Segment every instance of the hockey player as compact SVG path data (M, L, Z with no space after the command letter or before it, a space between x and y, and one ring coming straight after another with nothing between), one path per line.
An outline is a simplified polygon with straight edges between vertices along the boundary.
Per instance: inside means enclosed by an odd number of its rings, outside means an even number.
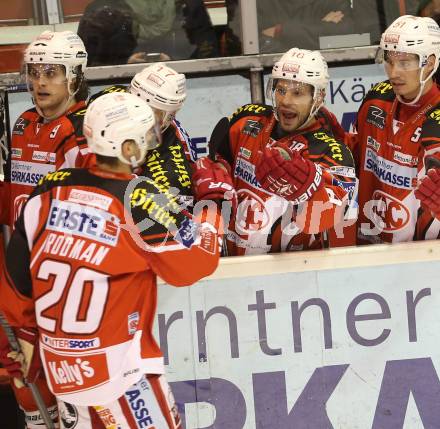
M10 155L6 168L5 181L9 188L9 197L1 204L2 221L12 226L28 196L41 177L60 168L81 166L88 151L86 141L82 134L82 127L85 102L88 96L88 88L84 76L87 59L87 54L80 38L74 33L69 31L59 32L43 31L24 51L24 77L35 106L19 116L12 130L12 139L10 147Z
M355 191L356 183L354 164L350 151L340 139L334 135L330 125L337 121L332 114L322 107L329 78L327 65L319 52L292 48L275 63L267 89L267 97L271 99L273 106L252 104L241 107L230 119L229 132L217 151L217 155L224 159L230 166L238 196L238 209L230 224L227 240L229 255L253 254L319 248L327 245L323 232L342 222L347 201Z
M397 18L386 30L381 37L379 59L383 64L389 80L377 84L369 91L358 112L356 146L353 150L359 166L359 204L358 239L359 244L390 242L400 242L438 238L440 233L440 221L434 217L439 208L435 182L437 178L440 164L440 90L432 78L438 67L440 51L440 28L433 19L406 15ZM420 191L415 190L421 180ZM433 172L425 176L430 168Z
M191 169L190 164L198 159L198 155L186 131L175 117L176 113L181 109L186 98L186 82L185 75L177 72L163 63L159 63L148 66L134 76L129 87L114 85L93 96L89 104L102 95L111 92L123 92L127 91L140 97L153 109L161 134L161 144L148 153L146 161L141 168L141 174L154 180L166 189L173 187L179 190L179 197L191 206L193 197L191 187Z
M171 392L165 379L162 354L152 335L156 306L156 275L175 286L188 285L213 272L218 264L220 246L218 234L219 223L216 205L210 215L214 222L195 222L187 212L182 211L175 197L149 178L133 176L132 171L144 161L147 151L157 147L158 139L154 130L154 113L143 100L129 93L105 94L92 103L85 114L84 131L91 151L96 154L97 165L87 169L66 169L47 175L28 200L18 220L7 251L7 264L0 283L0 306L11 325L38 332L41 359L50 388L58 400L61 428L96 429L112 426L126 429L143 427L180 428L181 424ZM201 173L196 165L195 175L202 174L206 183L215 180L217 167L204 166ZM32 360L25 353L25 361L32 370L39 352L34 352ZM19 268L14 262L18 257L23 261Z
M87 152L87 145L82 133L83 118L88 91L87 83L83 77L87 61L87 54L81 39L74 33L69 31L59 32L44 31L26 48L24 55L23 74L34 103L35 107L21 114L13 128L8 161L5 167L5 182L2 192L3 196L0 208L0 223L13 227L23 205L34 187L43 176L60 168L81 166L84 162ZM41 417L33 400L30 390L21 384L14 383L13 387L20 406L25 412L28 428L40 427ZM43 379L38 379L37 383L49 407L50 412L56 420L56 404ZM9 361L8 355L10 351L6 338L0 328L0 361L7 366Z

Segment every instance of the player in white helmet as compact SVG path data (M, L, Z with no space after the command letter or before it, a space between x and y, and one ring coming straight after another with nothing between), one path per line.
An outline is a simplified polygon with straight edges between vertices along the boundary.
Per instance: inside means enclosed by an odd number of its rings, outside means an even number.
M0 308L12 326L19 326L38 333L41 358L50 389L56 397L59 405L61 428L94 429L108 426L132 429L147 426L165 429L181 429L181 423L173 396L165 379L162 354L152 334L157 298L156 275L172 286L187 286L215 271L219 259L220 240L217 230L220 224L220 217L214 205L196 221L179 205L176 197L149 178L134 176L133 171L144 162L146 155L157 147L160 139L154 127L155 119L151 108L140 98L128 93L110 93L98 98L89 106L85 115L84 130L91 152L96 155L96 165L89 168L64 169L44 177L27 202L18 220L8 248L7 263L1 278L0 297ZM69 368L79 376L76 383L62 372ZM26 262L19 267L10 261L18 259ZM25 354L25 363L34 362L30 354ZM210 181L215 181L215 170L210 170ZM50 306L44 296L52 296ZM41 215L35 218L36 207Z
M354 152L359 164L359 203L358 244L420 240L438 238L440 233L440 223L436 218L440 213L440 205L436 192L440 184L440 176L436 172L440 163L440 126L438 121L440 110L440 90L432 77L439 66L440 44L440 28L432 18L405 15L398 18L386 29L381 38L378 60L383 63L388 80L375 85L366 96L358 112ZM429 169L434 170L427 175ZM420 183L420 191L416 190Z
M319 52L292 48L275 63L267 89L267 96L272 102L272 106L257 104L249 104L239 108L229 121L229 131L217 150L217 155L227 161L232 169L234 184L238 194L239 205L235 219L231 222L227 240L229 255L255 254L313 248L325 245L320 234L343 220L343 212L336 214L336 207L343 205L355 188L354 164L351 154L344 144L332 130L337 121L323 106L326 87L329 79L327 64ZM316 203L316 207L326 204L327 210L322 213L313 212ZM301 211L302 220L298 217Z
M7 224L12 228L19 215L22 207L40 179L47 174L60 168L81 166L86 162L88 150L82 130L85 101L88 96L88 87L83 75L87 62L87 54L81 40L75 33L68 31L58 32L44 31L29 44L24 53L23 76L33 100L35 107L21 114L13 126L5 177L6 197L3 199L0 210L0 223ZM28 388L24 387L17 388L14 383L15 393L20 405L25 411L29 427L40 424L41 419ZM53 415L56 421L56 411L54 398L50 395L44 380L37 380ZM6 366L10 349L1 330L0 339L0 358Z

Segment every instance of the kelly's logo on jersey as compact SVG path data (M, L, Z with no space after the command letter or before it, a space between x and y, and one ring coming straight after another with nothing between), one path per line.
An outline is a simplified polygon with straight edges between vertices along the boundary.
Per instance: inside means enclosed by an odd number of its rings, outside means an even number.
M386 112L382 109L376 106L369 106L367 115L366 122L382 130L386 127L385 126Z
M46 363L47 371L54 394L66 393L88 389L107 381L109 376L106 355L103 353L74 355L64 354L61 355L53 353L43 347L43 351L44 359Z
M120 231L120 219L114 215L105 211L92 207L65 201L53 200L46 225L46 229L74 235L82 237L112 246L116 246Z

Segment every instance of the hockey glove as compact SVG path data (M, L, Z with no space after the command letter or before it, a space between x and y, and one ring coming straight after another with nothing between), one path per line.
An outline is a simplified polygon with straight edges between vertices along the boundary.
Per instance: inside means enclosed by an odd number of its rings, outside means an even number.
M204 157L197 160L193 166L193 180L194 196L197 201L206 200L231 200L233 207L236 207L236 192L233 186L232 179L224 165L213 161L206 157Z
M415 191L415 197L421 201L421 206L429 210L433 213L435 217L440 218L440 168L431 168L427 173L427 174L421 181L418 187Z
M14 379L15 386L16 385L18 389L24 386L23 379L30 382L34 382L38 375L41 369L41 363L38 349L35 351L35 346L38 342L38 335L36 330L30 329L23 329L21 328L16 331L16 335L21 351L16 351L12 350L5 334L0 335L0 362L8 372Z
M280 147L272 147L264 150L256 167L256 178L264 189L270 192L278 195L290 201L302 202L307 200L319 189L323 186L322 173L320 166L303 157L296 151L291 151L286 148Z

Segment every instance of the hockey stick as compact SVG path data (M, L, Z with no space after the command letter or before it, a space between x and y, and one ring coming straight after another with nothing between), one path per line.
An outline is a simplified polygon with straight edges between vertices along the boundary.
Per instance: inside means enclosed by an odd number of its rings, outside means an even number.
M24 379L25 386L30 388L33 398L37 406L45 425L46 425L47 429L55 429L55 427L52 419L50 416L45 403L37 386L33 383L27 382ZM10 346L12 350L17 352L21 352L21 349L13 330L7 321L2 313L0 313L0 324L7 336Z
M0 122L1 120L0 128L2 132L0 136L0 171L3 175L3 163L7 158L9 153L8 148L3 147L3 145L8 138L9 135L8 130L9 130L7 122L8 115L5 106L5 92L0 90ZM33 398L47 429L55 429L53 421L50 416L41 394L37 386L33 383L26 383L25 381L26 386L30 388ZM0 325L3 329L8 339L11 349L20 353L21 349L14 332L2 313L0 311ZM10 236L10 228L3 224L3 243L0 243L0 246L3 245L6 253L6 249Z

